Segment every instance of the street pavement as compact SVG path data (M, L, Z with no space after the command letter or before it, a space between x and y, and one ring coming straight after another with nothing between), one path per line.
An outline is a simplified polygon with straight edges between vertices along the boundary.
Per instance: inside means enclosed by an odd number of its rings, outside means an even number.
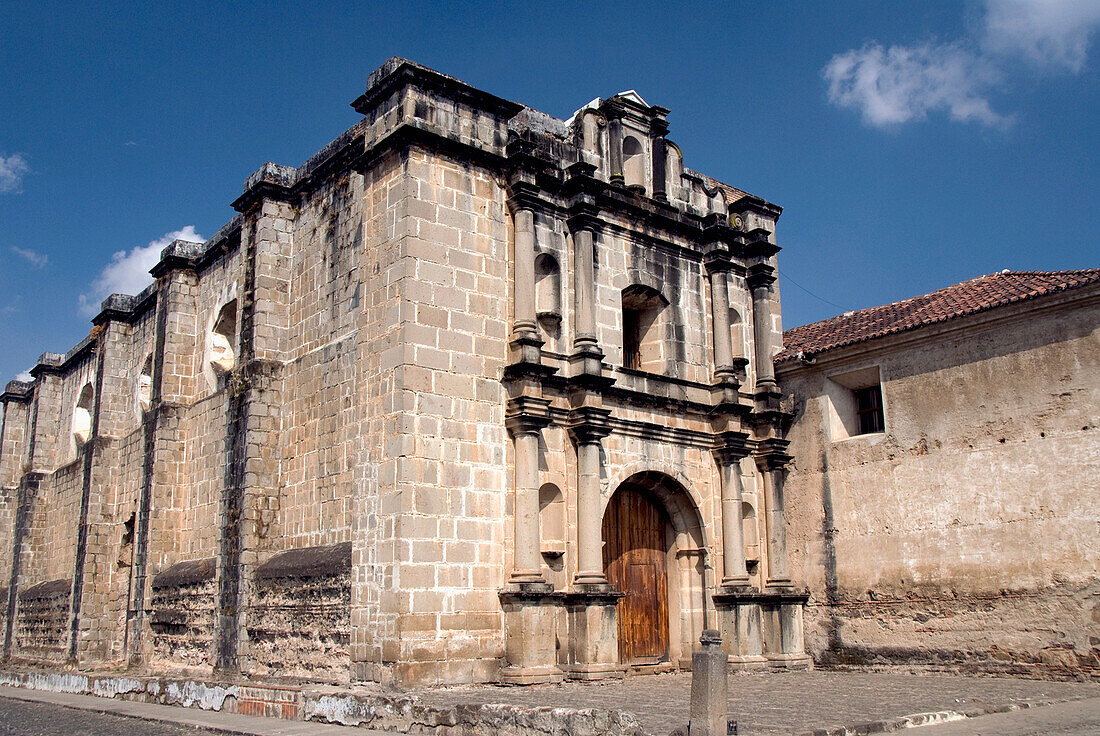
M876 722L890 722L914 714L936 712L975 714L999 709L1100 696L1100 684L1005 678L878 672L842 672L817 670L809 672L757 673L731 673L729 680L729 717L737 721L739 734L797 734L817 729L856 726ZM525 687L471 686L415 692L426 701L442 704L477 703L505 703L531 707L616 708L633 712L648 733L663 736L687 724L690 695L690 672L633 677L611 683L571 683Z
M842 727L865 733L898 728L902 717L935 712L937 716L913 718L912 722L960 719L918 727L913 736L1100 736L1100 684L941 675L813 671L815 672L731 674L729 716L737 721L739 735L802 734L821 729L840 734ZM313 723L279 720L80 695L0 687L0 736L112 736L123 734L158 736L211 736L229 733L257 736L365 736L382 732ZM415 691L426 703L439 705L504 703L526 707L605 708L635 712L647 733L663 736L687 724L690 673L634 677L611 683L569 683L561 685L525 687L473 686Z

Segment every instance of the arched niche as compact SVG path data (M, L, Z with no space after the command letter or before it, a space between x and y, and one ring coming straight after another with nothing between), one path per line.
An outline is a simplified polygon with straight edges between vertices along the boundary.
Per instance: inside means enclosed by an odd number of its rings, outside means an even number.
M555 332L560 325L562 316L561 275L560 266L556 258L548 253L539 253L535 260L535 299L536 313L539 321L548 332Z
M91 383L86 383L82 388L73 411L71 431L74 450L78 454L91 437L92 427L92 415L94 400L94 390Z
M152 401L152 376L153 368L152 355L147 355L142 368L138 376L135 389L135 397L137 412L139 418L144 416L151 409Z
M636 136L628 135L623 138L623 168L624 182L628 188L637 189L644 194L646 190L646 160L644 147Z
M759 530L755 507L750 503L743 500L742 505L743 537L746 563L755 565L760 559Z
M539 497L540 541L542 554L546 557L553 558L559 558L564 554L566 526L565 517L565 504L563 495L558 486L552 483L548 483L541 486L539 490Z
M651 287L640 284L633 284L622 290L621 294L622 316L622 364L624 368L654 372L663 372L663 359L661 351L661 341L658 327L661 314L668 305L667 299L657 291Z
M219 311L208 336L208 351L207 362L214 373L219 378L230 372L236 366L237 348L237 300L233 299L224 305Z
M744 322L740 313L736 308L730 306L729 313L729 322L731 335L732 357L736 359L743 358L747 355L745 341L745 327Z

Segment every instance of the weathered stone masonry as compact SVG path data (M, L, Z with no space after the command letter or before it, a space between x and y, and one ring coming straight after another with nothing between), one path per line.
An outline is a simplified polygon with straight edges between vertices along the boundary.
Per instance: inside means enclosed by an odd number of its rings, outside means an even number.
M374 72L354 106L363 119L299 168L267 163L247 180L233 219L205 244L176 241L165 250L144 293L106 299L89 338L65 355L44 354L28 383L8 383L0 442L0 530L6 591L4 655L14 661L126 664L138 670L410 683L595 679L689 664L702 629L720 627L732 661L739 666L808 667L802 643L802 592L792 585L787 560L783 490L790 414L771 367L781 342L774 231L780 208L684 167L680 149L668 139L667 112L630 91L590 103L564 122L396 58Z

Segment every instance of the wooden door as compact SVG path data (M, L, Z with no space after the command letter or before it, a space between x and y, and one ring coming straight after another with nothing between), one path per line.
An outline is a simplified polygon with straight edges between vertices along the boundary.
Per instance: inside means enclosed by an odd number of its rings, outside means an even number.
M668 660L669 647L667 590L666 535L667 521L662 509L639 489L626 486L619 489L609 503L603 519L604 559L605 571L610 583L625 596L618 605L618 626L620 659L625 664L645 664Z

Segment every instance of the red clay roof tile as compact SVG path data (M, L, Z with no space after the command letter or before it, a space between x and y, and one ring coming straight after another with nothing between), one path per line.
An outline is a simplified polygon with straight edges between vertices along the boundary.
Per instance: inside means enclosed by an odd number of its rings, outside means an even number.
M1090 284L1100 280L1100 268L1049 272L1027 271L1006 271L979 277L923 295L885 305L847 313L830 319L784 331L784 349L773 359L778 363L794 359L800 351L814 354L888 335L919 328L1005 305Z

